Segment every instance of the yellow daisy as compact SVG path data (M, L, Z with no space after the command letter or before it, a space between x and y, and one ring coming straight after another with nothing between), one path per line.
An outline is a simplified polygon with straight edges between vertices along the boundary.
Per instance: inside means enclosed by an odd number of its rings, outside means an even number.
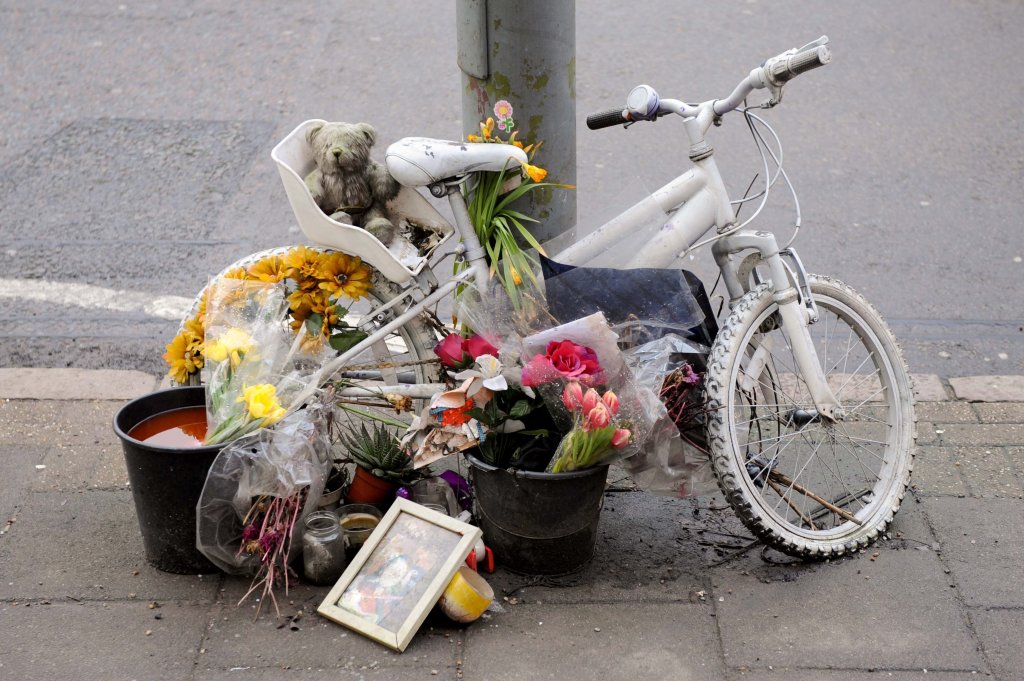
M321 262L321 267L319 271L320 282L319 287L333 296L339 296L343 295L353 300L357 300L366 295L372 285L370 268L357 257L338 252L333 252L325 255Z
M248 272L250 276L260 281L271 283L276 283L287 277L287 270L282 259L276 255L271 255L261 260L248 268Z
M166 347L166 351L163 357L169 366L168 374L176 383L183 385L187 383L190 376L200 370L204 364L202 331L200 325L198 334L196 330L196 320L190 320L185 326Z

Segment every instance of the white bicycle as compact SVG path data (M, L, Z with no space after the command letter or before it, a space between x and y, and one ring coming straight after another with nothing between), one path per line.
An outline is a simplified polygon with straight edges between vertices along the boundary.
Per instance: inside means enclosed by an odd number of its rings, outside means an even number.
M791 244L781 247L772 232L747 230L779 177L788 185L777 135L744 101L754 90L767 89L771 96L761 109L780 103L784 84L795 76L828 63L831 57L825 38L771 58L748 74L727 97L693 104L662 98L644 84L631 91L624 106L587 117L591 129L679 116L685 128L693 167L654 193L653 198L671 219L633 255L626 267L671 268L685 254L709 244L730 298L730 309L711 350L705 382L708 441L720 487L743 522L763 541L789 554L809 558L835 557L865 547L884 533L898 509L909 481L916 437L911 382L896 341L877 311L857 292L835 279L807 273ZM325 366L323 377L343 372L350 385L342 394L354 401L387 393L425 400L443 388L432 350L440 332L435 306L468 282L486 290L489 268L470 220L461 185L477 171L502 171L512 155L525 162L525 154L510 145L478 144L408 137L388 147L385 163L404 189L389 208L394 217L433 229L436 237L427 250L389 249L364 230L332 220L317 208L302 179L314 167L305 132L322 121L307 121L295 129L272 152L300 227L316 243L357 256L374 268L374 286L362 307L348 311L353 323L368 336ZM705 136L728 112L742 111L762 157L765 186L759 194L731 201ZM642 201L557 256L566 264L582 264L633 235L648 207ZM466 268L441 284L432 271L446 253L442 246L457 233L461 241L453 251ZM456 223L452 228L415 189L426 186L435 198L447 197ZM739 223L736 206L761 199L752 217ZM775 150L764 140L764 129L775 139ZM370 351L374 362L358 364Z

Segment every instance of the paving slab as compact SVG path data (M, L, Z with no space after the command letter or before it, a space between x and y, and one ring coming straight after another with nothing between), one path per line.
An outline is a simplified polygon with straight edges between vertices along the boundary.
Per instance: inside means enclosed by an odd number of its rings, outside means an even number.
M444 621L441 626L428 619L403 653L398 653L357 633L317 615L316 608L330 589L325 587L297 586L288 597L278 597L282 615L286 618L302 613L295 632L278 620L270 603L266 603L258 620L254 621L256 605L251 599L238 608L235 604L249 586L249 579L230 578L225 582L223 601L215 613L203 646L200 667L219 669L250 666L258 667L326 668L354 671L416 667L443 669L453 667L462 642L462 632Z
M1021 548L1024 544L1024 502L1013 499L957 499L947 498L925 498L922 503L942 548L943 560L952 571L966 604L976 606L1003 606L1024 607L1024 563L1021 559Z
M971 405L979 415L981 422L988 423L1024 423L1024 403L1016 402L1011 403L978 403Z
M998 678L1009 680L1021 678L1024 667L1024 648L1021 644L1021 633L1024 629L1024 609L973 609L970 614L986 655Z
M116 602L107 603L0 604L0 619L3 623L3 645L0 649L0 677L11 680L74 679L78 681L108 681L112 679L188 679L208 617L206 609L165 603L152 611L145 602Z
M706 604L644 604L567 605L518 605L468 629L463 678L469 681L515 681L519 680L600 678L610 681L633 681L640 679L718 680L726 677L718 645L713 607Z
M156 376L138 371L120 370L92 370L73 368L9 368L0 370L0 399L66 400L71 399L129 400L152 391L157 384Z
M719 569L713 572L714 593L726 662L731 667L815 667L909 669L981 670L984 664L955 600L949 597L951 583L936 555L929 550L880 550L876 561L864 556L821 564L798 564L775 571L776 578L767 583L757 575Z
M943 423L919 422L918 427L918 444L924 445L931 444L962 446L988 445L993 446L1019 446L1024 444L1024 424L993 424Z
M965 496L969 493L961 474L960 469L954 462L955 448L927 446L917 448L911 479L911 483L918 492L927 495L942 495Z
M62 421L63 407L61 403L56 401L43 401L2 399L0 403L0 445L52 445L57 438Z
M974 402L1024 402L1024 376L1016 375L1009 376L975 376L952 378L949 381L957 398L963 400Z
M234 667L226 670L206 669L199 669L189 681L370 681L374 680L389 681L436 681L456 678L456 669L454 665L432 667L397 668L392 666L369 669L326 668L308 669L295 669L289 665L285 668L264 668L249 666Z
M606 495L598 529L598 537L593 560L577 573L560 577L537 577L501 570L487 578L498 594L514 592L516 597L527 602L562 603L617 602L637 602L687 599L690 592L703 586L705 565L712 550L699 543L705 533L721 528L724 521L731 532L745 532L729 509L713 514L706 511L694 518L693 510L699 507L696 501L667 498L640 492L626 492Z
M43 460L49 450L47 447L38 445L26 446L18 446L0 445L0 497L0 533L7 535L6 524L13 516L17 507L21 504L29 486L44 473L45 469L40 470L36 467L42 465Z
M747 681L880 681L956 681L962 681L968 678L976 679L987 678L983 673L946 672L925 668L910 671L906 670L897 670L875 669L871 671L856 670L814 669L775 668L773 669L741 670L737 677Z
M913 391L917 402L940 402L950 400L949 396L939 376L935 374L912 374Z
M131 493L126 491L88 491L29 493L19 509L18 519L0 544L0 600L49 599L73 598L102 600L130 598L187 601L213 601L220 576L174 575L156 570L145 562L143 547Z
M955 448L954 453L954 465L960 469L972 496L977 497L999 497L1024 498L1024 480L1019 477L1007 450L999 447L974 447L972 448Z
M949 402L918 402L915 406L915 414L920 422L949 423L957 422L976 423L980 421L974 406L968 403L951 401Z

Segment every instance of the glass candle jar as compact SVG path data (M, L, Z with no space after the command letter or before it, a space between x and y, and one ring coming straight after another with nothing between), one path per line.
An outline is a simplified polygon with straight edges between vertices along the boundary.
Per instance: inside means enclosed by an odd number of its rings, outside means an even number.
M332 511L322 511L311 512L304 522L303 547L303 561L305 578L310 582L319 585L333 585L346 568L345 539L337 515Z

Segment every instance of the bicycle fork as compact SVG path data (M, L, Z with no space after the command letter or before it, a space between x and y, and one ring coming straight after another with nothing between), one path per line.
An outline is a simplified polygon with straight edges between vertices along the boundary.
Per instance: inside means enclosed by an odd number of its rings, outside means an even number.
M713 245L712 252L721 271L733 305L747 292L739 268L733 263L732 256L742 251L753 250L758 252L769 270L773 289L773 301L777 304L783 328L790 341L797 367L815 405L818 415L830 421L841 421L845 413L827 382L809 331L809 325L817 321L817 312L803 265L793 250L781 251L773 234L765 231L744 231L721 238ZM750 359L746 372L748 376L758 376L769 358L767 348L759 348ZM796 268L796 274L787 265L783 256L789 256Z

